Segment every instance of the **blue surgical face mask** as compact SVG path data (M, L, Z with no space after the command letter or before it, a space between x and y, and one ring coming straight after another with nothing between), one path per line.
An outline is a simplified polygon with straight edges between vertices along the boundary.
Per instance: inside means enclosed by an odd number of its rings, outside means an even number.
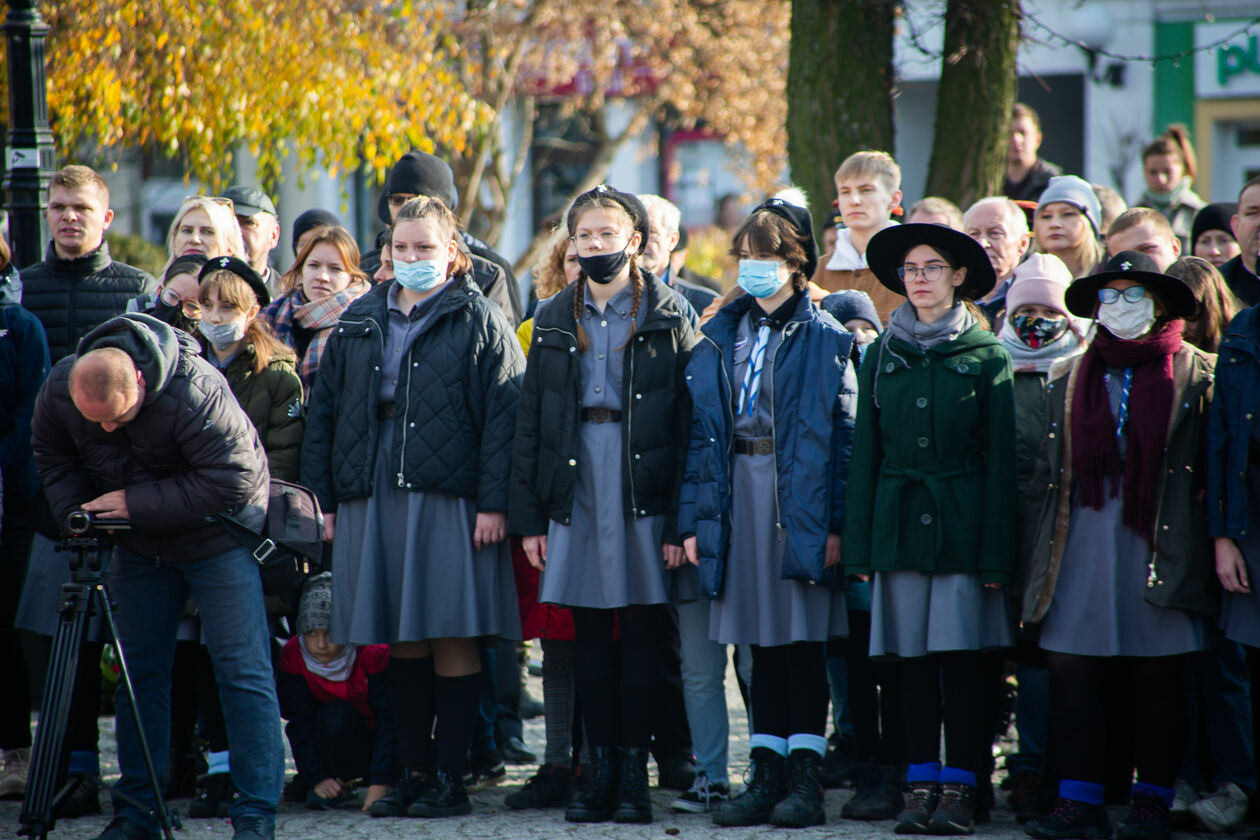
M199 321L198 327L203 336L217 349L222 350L243 339L247 328L246 319L242 318L221 324L212 324L204 320Z
M740 259L737 282L740 287L753 296L759 298L767 298L776 293L783 285L785 281L780 278L779 271L780 262L774 260Z
M446 261L438 259L418 260L409 263L396 259L393 264L394 277L400 285L411 291L419 293L430 291L446 281Z

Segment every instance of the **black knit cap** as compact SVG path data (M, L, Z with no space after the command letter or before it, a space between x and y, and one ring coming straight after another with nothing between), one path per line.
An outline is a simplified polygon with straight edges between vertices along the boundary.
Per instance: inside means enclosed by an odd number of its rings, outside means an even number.
M623 207L632 220L632 227L642 236L637 253L642 255L650 234L650 226L646 207L636 195L619 191L613 187L601 184L577 197L574 201L565 221L571 236L573 235L576 218L573 211L586 203L593 196L597 196L615 201Z
M319 208L315 208L304 212L295 219L292 226L291 244L295 257L297 253L297 244L302 234L318 226L342 227L342 222L336 215L329 211Z
M1198 212L1193 221L1189 246L1192 253L1194 244L1202 233L1212 230L1221 230L1234 237L1231 225L1232 217L1237 214L1238 206L1235 202L1208 204Z
M390 171L378 204L378 215L385 224L392 224L387 198L394 194L408 194L436 198L442 201L453 211L458 205L458 196L451 168L446 162L434 155L414 149L402 156Z
M271 302L270 294L263 279L244 261L234 256L225 256L211 259L202 267L198 277L198 283L203 282L208 275L221 271L228 271L242 278L252 288L261 308L266 306Z
M816 243L814 239L812 220L808 210L779 198L770 198L752 210L750 216L762 211L770 212L786 220L806 240L802 243L806 256L806 262L802 270L807 278L812 278L817 267L818 260Z

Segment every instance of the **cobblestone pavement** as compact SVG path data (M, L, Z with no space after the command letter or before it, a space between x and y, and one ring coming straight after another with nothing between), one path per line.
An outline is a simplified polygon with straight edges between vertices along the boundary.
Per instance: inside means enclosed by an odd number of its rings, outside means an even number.
M861 823L839 819L840 808L852 793L846 790L828 791L826 801L828 824L810 829L788 830L765 826L746 828L717 828L706 815L676 814L669 807L676 793L653 788L656 822L646 826L566 823L562 810L512 811L503 805L504 796L516 790L536 770L535 766L508 766L508 777L500 784L472 795L474 808L472 816L431 821L414 819L378 820L356 811L311 812L300 806L282 804L277 820L277 838L299 840L363 840L415 838L494 838L504 840L539 840L556 837L591 838L681 838L685 840L741 840L771 837L811 840L818 838L847 838L867 840L892 838L891 822ZM732 676L728 681L728 704L731 711L731 778L738 779L748 761L748 730L743 708ZM55 840L89 840L101 832L110 818L108 796L101 796L106 815L61 821L49 836ZM175 833L177 840L228 840L233 832L226 820L190 820L184 817L183 830ZM990 824L979 827L979 836L1010 840L1026 837L1010 811L999 805ZM103 762L107 782L115 780L118 773L112 738L113 720L101 719ZM20 802L0 802L0 834L11 837L19 825ZM544 743L543 722L541 718L526 722L526 741L531 750L541 755ZM541 680L530 676L529 691L541 698ZM189 800L174 800L172 805L185 815ZM1113 821L1123 817L1122 809L1112 809Z

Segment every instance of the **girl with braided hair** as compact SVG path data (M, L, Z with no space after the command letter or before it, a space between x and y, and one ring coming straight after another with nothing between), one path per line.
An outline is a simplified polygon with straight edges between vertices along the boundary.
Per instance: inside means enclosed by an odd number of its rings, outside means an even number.
M510 513L511 532L521 536L530 563L543 572L538 601L572 607L576 645L576 687L592 750L584 784L565 813L569 821L651 822L647 759L662 663L659 624L668 620L667 605L683 581L673 571L683 564L676 519L689 409L684 372L695 336L673 291L637 265L647 234L646 212L636 197L602 185L576 198L565 220L583 271L577 281L540 306L536 314L514 443ZM614 617L621 632L620 670L613 649Z

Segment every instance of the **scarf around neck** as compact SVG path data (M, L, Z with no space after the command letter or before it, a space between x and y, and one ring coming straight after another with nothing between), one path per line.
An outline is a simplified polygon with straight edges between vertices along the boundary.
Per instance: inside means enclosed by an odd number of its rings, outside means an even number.
M917 312L913 305L907 301L896 308L890 316L889 329L896 338L922 351L954 339L978 322L962 301L956 300L952 308L945 314L931 324L925 324L918 319Z
M1155 193L1147 189L1143 194L1143 203L1161 211L1182 204L1187 195L1192 192L1191 186L1193 181L1186 175L1174 188L1165 193Z
M1020 339L1009 319L1005 318L1001 331L998 337L1012 359L1012 365L1015 372L1032 372L1046 374L1054 362L1062 358L1071 358L1085 351L1085 345L1074 330L1075 324L1069 318L1069 327L1060 338L1049 344L1037 349L1031 348Z
M1183 320L1172 320L1138 340L1121 340L1100 326L1079 364L1071 425L1073 460L1080 505L1101 511L1106 499L1106 482L1111 481L1111 498L1123 493L1123 524L1138 533L1152 546L1159 482L1175 390L1173 375L1173 356L1182 346ZM1107 367L1133 369L1127 427L1119 433L1126 435L1127 449L1122 463L1115 422L1103 377Z
M307 650L304 640L299 639L299 645L305 666L309 672L316 676L332 682L343 682L348 678L357 658L358 645L346 645L339 654L327 663L321 662L313 657Z

